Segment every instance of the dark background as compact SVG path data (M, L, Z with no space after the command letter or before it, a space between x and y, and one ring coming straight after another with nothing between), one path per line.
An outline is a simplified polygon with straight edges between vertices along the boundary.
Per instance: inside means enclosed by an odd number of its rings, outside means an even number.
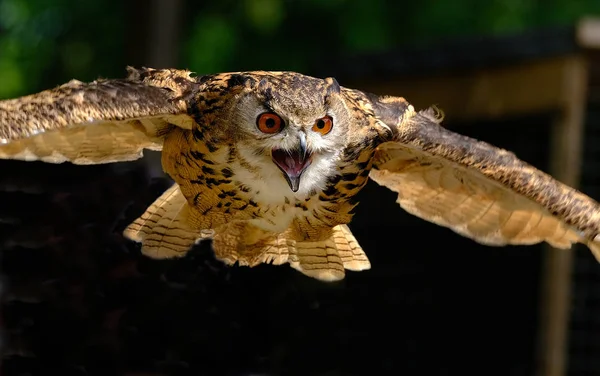
M312 280L286 266L226 267L215 259L207 246L198 246L183 260L155 261L140 255L139 246L122 238L121 231L171 184L144 161L98 166L53 165L0 160L0 237L4 327L2 375L390 375L532 375L535 371L542 246L489 248L407 214L395 203L395 194L371 182L365 189L351 228L372 261L372 270L348 274L346 279L333 285ZM132 1L0 0L0 98L11 98L51 87L75 78L123 77L125 65L187 68L200 74L251 69L294 70L309 74L327 71L359 72L360 56L378 54L402 61L415 46L426 50L413 67L415 74L435 74L446 66L435 52L444 41L468 39L481 40L509 35L525 35L536 30L568 28L579 16L600 12L599 1L470 0L454 1L255 0L202 2L184 1ZM569 375L600 375L600 344L593 334L599 334L600 275L587 248L577 247L576 280L573 293ZM515 151L521 158L543 169L548 169L548 128L552 113L473 124L448 124L452 129ZM586 120L587 132L582 190L595 198L600 197L597 141L600 136L600 108L590 106ZM456 52L456 56L481 56L485 49ZM513 48L523 48L517 38Z

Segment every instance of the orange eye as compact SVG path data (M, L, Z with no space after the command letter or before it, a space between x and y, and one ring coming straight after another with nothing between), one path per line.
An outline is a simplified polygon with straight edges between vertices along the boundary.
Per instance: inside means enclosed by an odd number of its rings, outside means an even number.
M329 116L325 116L325 117L318 119L315 123L312 128L312 130L321 134L321 135L325 135L329 133L331 130L333 126L333 119Z
M283 124L283 119L275 113L268 112L270 113L264 113L260 115L257 119L257 125L259 130L264 133L271 134L279 132L282 128Z

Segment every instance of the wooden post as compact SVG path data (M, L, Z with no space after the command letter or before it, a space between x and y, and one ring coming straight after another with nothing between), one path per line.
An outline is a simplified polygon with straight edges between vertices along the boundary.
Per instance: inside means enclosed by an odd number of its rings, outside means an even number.
M184 5L182 0L152 0L150 3L152 7L148 30L150 43L146 52L146 58L148 66L155 68L177 68L180 58L181 43L180 38L182 30L181 27L182 15L184 11Z
M131 12L138 12L141 8L145 13L146 21L142 30L143 38L134 40L133 44L145 41L144 47L137 47L139 56L137 57L140 65L157 69L164 68L176 68L180 59L181 41L181 23L184 10L184 4L182 0L153 0L149 2L137 0L138 6L133 8ZM151 176L156 177L165 177L161 163L161 153L156 151L144 150L144 161ZM143 18L134 13L131 19ZM139 23L135 23L134 28L140 28Z
M448 123L452 122L495 119L513 115L541 113L564 108L565 89L563 75L566 67L574 57L570 55L537 60L487 69L441 75L414 78L408 77L392 77L384 82L371 83L366 80L351 82L347 85L380 94L403 96L418 109L426 108L434 104L444 111Z
M570 320L571 294L571 274L574 255L572 251L556 249L548 247L544 259L541 292L538 365L537 376L566 376L568 352L568 332ZM587 86L587 61L583 55L570 58L565 64L565 68L561 77L563 89L562 95L563 109L557 118L551 130L550 173L559 180L575 188L579 184L582 160L582 145Z

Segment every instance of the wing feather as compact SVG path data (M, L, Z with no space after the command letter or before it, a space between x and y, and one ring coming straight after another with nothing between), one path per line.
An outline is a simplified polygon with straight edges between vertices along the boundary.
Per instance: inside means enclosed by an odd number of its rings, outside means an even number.
M16 99L0 101L0 159L39 160L52 163L61 163L67 161L78 164L105 163L137 159L141 157L143 149L162 150L162 137L172 125L191 129L194 120L187 114L187 99L197 86L189 72L169 69L159 70L145 68L138 70L129 67L129 75L126 79L110 80L100 80L89 83L84 83L74 80L59 87Z
M374 157L374 167L369 176L375 181L398 193L397 201L407 212L439 225L447 227L460 234L483 244L498 246L510 244L533 244L545 241L557 248L570 248L573 243L580 242L588 245L599 260L600 206L596 201L519 159L512 153L483 142L451 132L439 125L439 121L428 112L417 113L410 107L404 106L405 114L393 118L400 120L397 124L387 124L392 130L392 140L378 145Z

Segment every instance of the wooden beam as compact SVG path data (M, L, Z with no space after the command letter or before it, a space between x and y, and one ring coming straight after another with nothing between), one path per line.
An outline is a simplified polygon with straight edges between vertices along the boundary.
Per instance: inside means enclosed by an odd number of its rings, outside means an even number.
M555 249L548 246L543 267L540 315L538 365L537 376L566 376L568 352L568 335L570 320L571 294L571 274L574 255L572 251ZM550 173L559 180L573 187L579 186L582 161L582 149L588 73L587 60L582 56L569 59L562 75L556 78L561 81L562 90L560 97L564 107L552 127L551 142Z
M149 4L151 5L150 14L148 36L150 42L146 54L147 66L154 68L176 68L180 60L181 40L181 23L184 12L184 5L183 0L151 0Z
M148 42L143 56L144 62L142 65L154 68L176 68L180 60L181 40L181 23L184 12L184 5L183 0L152 0L147 4L149 16L145 24L147 35L145 38ZM162 177L166 176L162 168L161 159L161 152L146 150L144 152L145 157L144 161L151 177Z
M382 82L357 81L347 85L375 93L402 96L417 108L426 108L434 104L444 111L448 122L499 117L520 114L534 113L563 108L565 99L563 77L571 65L571 61L578 58L571 55L542 60L513 65L452 74L422 77L401 77Z

